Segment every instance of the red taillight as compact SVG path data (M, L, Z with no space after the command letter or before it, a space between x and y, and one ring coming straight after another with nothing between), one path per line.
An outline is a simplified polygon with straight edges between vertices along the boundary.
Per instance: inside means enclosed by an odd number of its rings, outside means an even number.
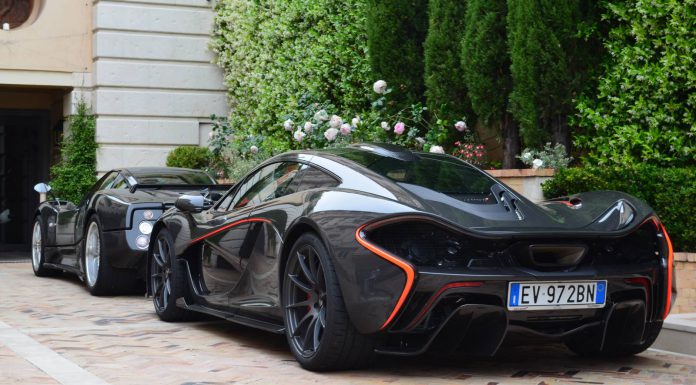
M667 265L667 282L664 313L662 319L666 319L671 309L672 295L673 269L674 257L672 244L664 225L661 225L662 233L667 243L668 248Z

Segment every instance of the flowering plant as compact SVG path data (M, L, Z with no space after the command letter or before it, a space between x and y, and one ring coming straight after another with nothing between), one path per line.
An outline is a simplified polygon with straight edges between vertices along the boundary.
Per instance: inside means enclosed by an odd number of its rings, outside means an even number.
M452 152L452 155L480 167L484 166L488 162L487 156L487 152L484 144L477 144L470 142L464 142L458 141L454 143L454 148Z
M543 150L538 150L526 148L522 151L521 155L515 156L519 159L526 165L534 169L544 168L559 169L567 167L572 160L572 157L568 157L564 146L558 143L552 147L550 143L546 143Z

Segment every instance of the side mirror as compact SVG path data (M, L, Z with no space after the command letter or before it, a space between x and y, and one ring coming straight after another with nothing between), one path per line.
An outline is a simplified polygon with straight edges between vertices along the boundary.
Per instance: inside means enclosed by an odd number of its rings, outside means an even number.
M184 194L178 198L175 202L175 207L183 212L198 212L202 210L204 206L204 197L201 195L188 195Z
M45 194L51 191L51 187L47 184L42 182L35 185L34 188L35 191L41 194Z

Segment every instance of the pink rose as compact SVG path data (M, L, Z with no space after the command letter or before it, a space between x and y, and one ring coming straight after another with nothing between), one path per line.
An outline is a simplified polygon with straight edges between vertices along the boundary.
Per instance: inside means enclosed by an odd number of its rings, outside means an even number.
M337 129L333 128L328 128L324 133L325 138L329 141L334 141L339 131Z
M468 128L465 122L463 121L459 121L455 123L454 127L460 132L462 132L468 129Z
M351 128L350 124L346 123L343 123L340 127L340 133L343 135L349 135L351 132Z
M395 124L394 129L395 134L400 135L404 133L405 129L405 125L403 122L399 122Z

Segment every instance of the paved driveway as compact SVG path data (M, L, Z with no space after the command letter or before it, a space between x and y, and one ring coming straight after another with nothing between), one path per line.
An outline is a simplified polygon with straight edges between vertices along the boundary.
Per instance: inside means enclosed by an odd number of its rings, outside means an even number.
M150 301L141 297L96 298L89 295L78 280L67 276L56 278L35 278L28 263L0 263L0 384L240 384L464 384L557 384L561 383L602 384L696 384L696 357L669 354L651 350L636 357L608 362L578 359L559 346L515 348L504 348L499 357L488 360L453 360L442 363L433 358L405 358L382 357L371 369L338 373L316 374L302 370L292 358L283 337L228 323L215 321L177 324L162 323L154 315Z

